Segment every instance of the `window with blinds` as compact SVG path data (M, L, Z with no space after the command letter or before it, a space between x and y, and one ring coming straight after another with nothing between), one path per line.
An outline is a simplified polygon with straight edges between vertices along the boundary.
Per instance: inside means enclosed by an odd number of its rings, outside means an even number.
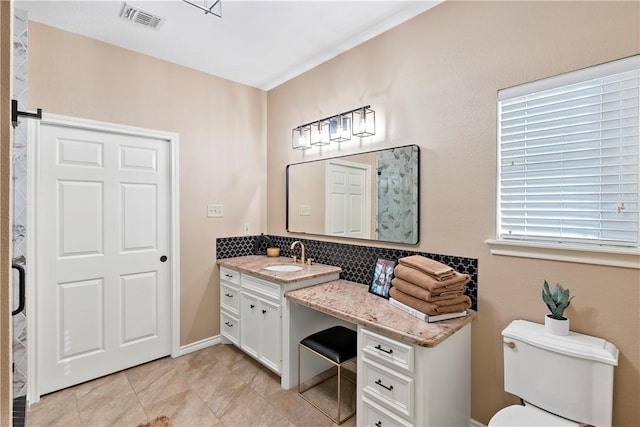
M640 140L639 136L640 72L640 55L617 61L498 91L499 185L498 210L498 237L502 239L636 247L640 246L639 187Z

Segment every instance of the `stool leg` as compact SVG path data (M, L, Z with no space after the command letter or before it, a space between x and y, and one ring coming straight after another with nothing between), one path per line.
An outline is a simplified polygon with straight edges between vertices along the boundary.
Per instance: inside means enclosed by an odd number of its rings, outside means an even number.
M298 393L302 392L301 391L300 378L300 349L300 344L298 344L298 367L298 373L297 377L298 381L297 388Z
M342 365L338 365L337 368L337 395L338 405L337 416L338 424L341 424L341 416L340 418L341 412L341 384L342 370L341 372Z

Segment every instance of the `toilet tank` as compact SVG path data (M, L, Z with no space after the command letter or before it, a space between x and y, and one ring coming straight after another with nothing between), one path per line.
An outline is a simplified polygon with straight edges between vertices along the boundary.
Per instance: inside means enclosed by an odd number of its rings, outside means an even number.
M618 349L612 344L602 339L572 332L567 336L547 335L543 325L522 320L513 320L502 333L504 345L504 374L505 390L538 407L552 413L576 422L598 426L611 426L612 420L613 378L613 367L618 365Z

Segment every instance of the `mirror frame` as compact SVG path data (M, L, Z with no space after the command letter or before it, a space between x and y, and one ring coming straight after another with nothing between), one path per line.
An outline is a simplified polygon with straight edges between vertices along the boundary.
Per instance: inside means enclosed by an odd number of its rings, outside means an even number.
M286 165L286 174L285 209L286 219L285 228L288 233L305 234L315 236L321 236L334 238L360 240L367 241L411 245L417 245L420 240L420 147L415 144L403 145L405 146L390 147L374 150L347 154L338 156L322 158L296 163ZM416 234L416 238L415 242L408 242L394 241L370 238L346 237L302 231L294 231L290 230L290 167L317 162L324 162L337 159L347 159L352 156L356 156L390 150L400 149L407 147L415 147L416 153L417 186L416 197L416 221L415 226ZM372 204L374 199L372 194Z

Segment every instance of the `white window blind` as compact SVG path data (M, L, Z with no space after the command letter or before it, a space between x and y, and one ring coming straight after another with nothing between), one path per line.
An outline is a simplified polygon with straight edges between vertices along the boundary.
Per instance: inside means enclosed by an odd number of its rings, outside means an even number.
M638 247L640 239L639 198L640 180L639 176L640 150L639 126L640 82L640 55L504 90L498 92L499 156L498 238L505 239L565 242Z

